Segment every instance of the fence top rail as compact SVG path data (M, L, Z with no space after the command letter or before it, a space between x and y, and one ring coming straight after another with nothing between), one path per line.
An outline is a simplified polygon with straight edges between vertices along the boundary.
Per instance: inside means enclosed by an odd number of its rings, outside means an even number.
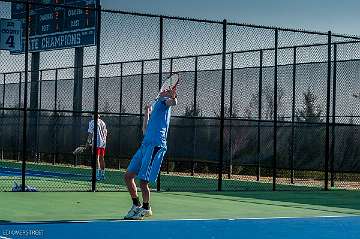
M106 9L102 9L101 6L96 6L91 9L99 10L100 8L102 12L115 13L128 15L139 16L150 17L174 20L180 20L198 22L217 24L224 24L223 20L213 20L196 18L176 16L172 16L157 14L145 13L129 11L118 10ZM317 35L327 36L329 32L314 31L312 30L298 29L282 27L270 26L261 25L245 23L227 22L225 24L235 26L254 28L273 30L287 31ZM0 0L0 1L5 2L16 3L20 3L24 4L28 2L31 4L34 4L46 6L59 6L67 8L89 9L89 7L75 6L76 5L66 4L42 3L35 2L34 0ZM348 39L360 40L360 36L343 34L331 34L335 37L340 37Z

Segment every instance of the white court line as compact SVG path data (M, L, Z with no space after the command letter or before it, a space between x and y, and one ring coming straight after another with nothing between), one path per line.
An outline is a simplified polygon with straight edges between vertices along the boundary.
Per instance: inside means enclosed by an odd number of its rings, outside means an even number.
M156 222L179 221L235 221L240 220L238 221L253 220L275 220L280 219L278 220L285 219L311 219L334 218L341 218L356 217L360 217L360 215L344 214L346 215L338 215L320 216L298 217L260 217L238 218L213 218L203 219L199 218L179 219L156 219L134 220L113 219L95 220L73 220L65 221L67 220L61 221L49 221L17 222L11 222L8 224L52 224L75 223L82 223L105 222ZM5 224L0 224L0 225L7 225Z
M259 217L239 218L213 218L203 219L199 218L179 219L155 219L135 220L129 220L117 219L110 221L113 222L157 222L176 221L235 221L240 220L238 221L253 220L263 220L292 219L308 219L335 218L339 218L356 217L360 217L360 215L356 215L348 214L350 215L344 214L346 215L320 216L299 217ZM98 222L96 221L91 221L94 222Z
M325 218L340 218L355 217L359 217L360 215L344 214L346 215L337 215L319 216L299 217L259 217L239 218L212 218L204 219L196 218L190 219L192 218L186 219L153 219L155 220L150 219L140 220L141 221L168 221L218 221L226 221L245 220L267 220L286 219L315 219L320 218L318 219ZM136 220L113 220L116 221L120 221L118 222L125 221L138 221Z

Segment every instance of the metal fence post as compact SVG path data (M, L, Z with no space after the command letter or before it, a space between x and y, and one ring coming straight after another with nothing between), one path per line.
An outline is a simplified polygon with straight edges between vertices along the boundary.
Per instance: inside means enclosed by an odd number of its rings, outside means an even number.
M38 102L39 102L38 106L38 110L36 114L36 132L37 130L36 137L36 162L39 163L41 159L41 155L39 151L40 131L41 114L42 104L42 82L43 72L44 71L40 70L39 79L39 91L38 98L39 96Z
M55 153L53 157L53 165L55 165L57 160L58 154L58 122L60 117L57 111L58 109L58 73L58 69L56 69L55 72L55 94L54 101L55 116L54 114L55 120L55 132L54 137L55 149Z
M160 24L159 41L159 78L158 87L159 91L161 89L162 81L162 70L163 52L163 17L160 17Z
M29 57L29 26L30 8L30 4L27 0L26 7L26 11L25 42L25 75L24 96L24 102L23 113L24 111L23 120L23 127L22 158L22 190L24 193L25 189L25 182L26 184L25 175L26 170L27 148L27 101L28 83L28 79L29 61L28 63Z
M123 63L120 63L120 87L119 104L119 122L118 120L119 128L119 136L118 134L119 140L119 158L118 167L120 170L121 166L121 161L122 143L122 135L121 131L122 123L122 113L124 109L123 108L123 71Z
M296 71L297 53L297 49L295 46L293 49L293 68L292 87L292 110L291 129L291 149L290 162L291 184L294 184L294 150L295 138L294 140L295 134L295 112L296 94L295 95L296 87Z
M18 91L19 95L18 102L18 108L21 108L22 96L21 98L22 89L21 91L22 81L22 72L19 72L19 86Z
M194 128L193 129L193 152L195 155L196 147L196 142L197 134L196 125L196 121L195 117L198 116L196 112L197 112L197 99L198 81L198 55L197 57L196 55L194 65L195 63L194 76L194 90L193 107L192 124ZM191 176L194 176L195 172L195 166L194 157L192 157L191 160Z
M80 143L81 128L82 122L82 117L81 110L82 112L83 94L83 76L84 54L84 47L76 47L74 54L74 64L73 75L74 79L73 84L73 109L74 113L72 115L72 144L73 148L77 147ZM74 167L77 163L76 161L77 157L74 157Z
M141 145L141 141L143 133L142 131L143 113L144 113L143 110L144 86L144 61L141 61L141 67L140 84L140 100L139 111L140 115L139 120L140 118L139 127L139 142Z
M194 65L195 63L194 76L194 94L193 103L194 113L196 113L197 109L197 99L198 83L198 56L196 56L194 60L195 60L195 61Z
M331 187L335 187L335 167L334 169L335 157L336 134L335 129L336 131L336 90L337 64L337 44L334 44L333 69L333 93L332 104L333 102L332 109L332 130L331 151L331 162L330 166L331 176Z
M20 123L21 117L21 102L22 100L21 95L22 89L21 91L22 79L22 72L19 72L19 85L18 92L19 96L18 101L18 105L17 109L18 113L18 119ZM21 144L20 131L20 127L18 127L17 132L17 140L18 144L17 149L17 161L20 161L21 157ZM4 82L5 84L5 81Z
M140 114L142 117L143 111L143 106L144 90L144 61L141 61L141 67L140 84L140 104L139 106ZM140 124L140 126L142 122L141 120Z
M175 59L171 58L170 59L170 67L169 65L170 69L170 75L172 75L173 71L173 60Z
M94 125L93 136L92 169L92 191L95 192L96 190L96 154L97 138L98 126L97 128L98 122L98 115L99 93L99 88L100 66L100 53L101 21L101 6L99 0L97 0L96 17L96 61L95 74L94 95Z
M161 88L162 82L162 74L163 68L162 70L163 52L163 18L161 15L160 19L160 23L159 40L159 81L158 90L162 89ZM160 169L159 174L157 180L157 191L160 191L161 186L160 179L161 175L161 171Z
M167 152L165 155L166 159L165 157L166 161L166 169L168 175L170 170L169 167L170 167L169 165L170 157L169 159ZM173 71L173 58L171 58L170 61L170 75L172 75ZM167 132L169 133L168 136L169 137L171 131Z
M225 18L223 21L223 28L222 49L222 67L221 88L221 102L220 123L220 129L219 156L218 177L218 191L222 191L222 173L223 169L224 147L224 116L225 112L224 108L225 104L225 80L226 80L225 76L226 72L226 45L227 25L227 21Z
M258 116L257 135L257 159L258 163L257 172L257 181L260 181L261 171L261 130L262 110L262 91L263 71L263 50L260 50L260 59L259 76L258 95L259 95L258 106Z
M37 142L38 132L39 98L39 79L40 57L40 52L31 52L31 64L30 93L30 97L29 120L29 134L30 138L35 140L29 140L29 144L31 149L30 158L36 162L37 162Z
M278 78L277 80L278 74L277 76L278 64L278 30L276 27L275 32L275 53L274 72L274 113L273 118L274 122L273 127L274 127L273 131L273 191L277 190L276 189L276 185L277 161L277 114L277 84Z
M233 165L232 158L232 126L233 108L233 89L234 71L234 53L231 53L231 61L230 80L230 99L229 112L230 120L229 139L228 143L229 159L229 166L228 171L229 169L228 175L228 179L230 179L232 174L232 169Z
M120 104L119 108L119 112L120 114L122 113L124 109L123 108L123 63L121 63L120 66L120 87L119 104Z
M326 113L326 126L325 147L325 181L324 190L328 190L328 186L329 156L329 148L330 140L329 133L330 127L329 123L330 113L330 96L331 90L330 92L331 82L331 31L328 31L328 60L327 85L327 92Z

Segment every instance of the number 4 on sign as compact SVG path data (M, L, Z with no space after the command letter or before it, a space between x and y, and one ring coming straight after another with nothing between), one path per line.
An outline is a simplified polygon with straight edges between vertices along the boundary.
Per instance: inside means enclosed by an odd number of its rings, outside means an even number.
M10 35L6 41L6 45L7 43L8 47L13 48L15 47L14 40L14 36L12 35Z
M20 52L22 48L22 25L21 20L15 19L4 19L0 18L0 49L3 50L10 50L10 52Z

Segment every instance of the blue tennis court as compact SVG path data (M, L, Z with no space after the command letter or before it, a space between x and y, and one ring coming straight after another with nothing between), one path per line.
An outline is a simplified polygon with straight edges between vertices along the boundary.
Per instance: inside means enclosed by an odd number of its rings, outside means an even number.
M353 216L351 217L331 217L297 218L248 219L206 220L175 220L145 221L85 221L42 223L15 223L1 224L0 227L2 234L0 239L41 238L53 239L72 238L82 239L101 238L125 238L130 236L134 238L144 237L149 238L216 238L254 238L264 239L287 238L297 239L300 238L333 239L345 238L349 239L354 238L358 239L360 234L360 217Z
M62 178L71 178L69 179L75 178L85 180L91 180L91 175L79 174L63 172L45 171L39 170L27 169L25 173L26 176L35 177L41 177ZM10 176L21 177L22 173L21 169L19 168L4 167L0 167L0 176Z

